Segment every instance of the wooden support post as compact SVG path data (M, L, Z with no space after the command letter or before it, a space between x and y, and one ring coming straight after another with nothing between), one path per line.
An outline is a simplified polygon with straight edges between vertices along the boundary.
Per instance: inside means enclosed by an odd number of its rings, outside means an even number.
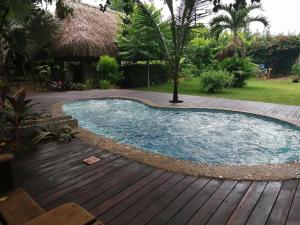
M147 85L149 89L150 87L150 69L149 60L147 60Z

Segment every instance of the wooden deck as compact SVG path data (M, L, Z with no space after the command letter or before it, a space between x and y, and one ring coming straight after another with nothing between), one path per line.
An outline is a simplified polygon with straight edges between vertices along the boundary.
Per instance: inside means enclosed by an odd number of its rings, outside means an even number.
M223 180L200 177L194 177L175 174L153 168L101 150L76 139L67 144L53 144L45 145L40 149L17 159L14 165L14 179L17 185L22 187L28 192L47 210L67 202L76 202L107 224L112 225L128 224L133 225L158 225L162 224L175 225L198 225L202 224L213 225L285 225L300 225L300 189L299 180L293 180L281 182L262 182ZM81 160L92 155L102 158L100 162L90 166L85 165Z

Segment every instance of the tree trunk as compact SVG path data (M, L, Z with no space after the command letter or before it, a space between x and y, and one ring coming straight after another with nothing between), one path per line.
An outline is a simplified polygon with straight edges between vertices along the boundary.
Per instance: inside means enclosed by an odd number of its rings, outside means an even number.
M176 61L176 63L173 79L174 86L173 87L173 97L172 101L169 102L173 103L181 103L184 101L180 101L178 98L178 79L179 73L180 61L179 59L177 63Z

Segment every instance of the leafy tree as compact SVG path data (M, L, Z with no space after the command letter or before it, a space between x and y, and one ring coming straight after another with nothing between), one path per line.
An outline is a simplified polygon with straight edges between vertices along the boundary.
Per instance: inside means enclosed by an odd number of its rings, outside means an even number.
M196 20L204 17L208 15L206 8L209 4L209 0L182 0L177 8L175 7L172 0L167 0L166 3L171 14L171 18L169 23L171 35L170 40L164 34L148 9L142 1L137 1L137 6L141 9L143 19L138 21L140 21L139 26L142 27L153 30L154 35L155 33L156 40L161 47L164 53L165 57L168 62L172 75L174 87L173 88L173 96L172 103L176 103L181 102L178 98L178 86L179 80L180 64L182 60L183 50L187 43L192 23Z
M125 0L112 0L110 5L109 8L111 8L111 9L116 11L123 12L123 10L126 4L124 1Z
M7 74L7 68L14 60L20 70L24 73L25 69L25 64L29 62L37 52L39 50L43 47L55 36L59 33L60 23L48 12L38 8L36 4L29 1L23 1L14 0L10 1L6 1L0 5L3 10L0 10L0 14L2 19L1 25L0 42L1 43L0 50L1 55L0 56L1 61L0 68L3 74Z
M163 49L164 48L158 40L157 36L153 29L148 29L150 28L142 25L147 23L146 18L143 13L140 7L134 5L132 13L128 16L124 16L123 19L124 23L122 24L122 28L118 34L116 39L119 49L119 54L122 60L133 61L145 60L146 61L151 60L162 59L165 57ZM153 19L163 34L167 37L168 27L168 23L162 22L161 17L161 10L156 9L153 4L149 5L145 5L145 6Z
M250 13L254 10L258 9L261 10L261 4L253 3L249 5L246 3L237 5L237 0L235 5L229 4L219 4L219 11L223 13L214 17L210 22L211 30L212 34L218 38L222 32L226 30L230 30L233 36L233 43L227 47L236 49L236 53L240 47L242 53L243 55L244 48L243 43L239 37L239 32L247 32L249 29L249 25L253 22L258 22L262 23L266 28L269 24L265 16L260 15L256 16L251 16Z
M275 36L269 35L265 36L254 36L252 43L249 48L249 54L253 59L257 63L262 64L266 64L267 66L272 68L272 75L285 75L290 73L292 67L299 55L300 49L300 35L277 35Z

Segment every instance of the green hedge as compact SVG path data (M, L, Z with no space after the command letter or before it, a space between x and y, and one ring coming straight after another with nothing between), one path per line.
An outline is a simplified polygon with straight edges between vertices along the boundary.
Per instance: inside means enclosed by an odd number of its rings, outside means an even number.
M140 87L147 86L147 80L148 68L146 64L133 64L129 65L124 65L121 69L123 72L123 76L124 78L121 85L122 87L126 87L130 88L135 87ZM163 84L167 82L169 78L167 68L165 65L157 64L150 64L150 83L151 85L158 84Z

